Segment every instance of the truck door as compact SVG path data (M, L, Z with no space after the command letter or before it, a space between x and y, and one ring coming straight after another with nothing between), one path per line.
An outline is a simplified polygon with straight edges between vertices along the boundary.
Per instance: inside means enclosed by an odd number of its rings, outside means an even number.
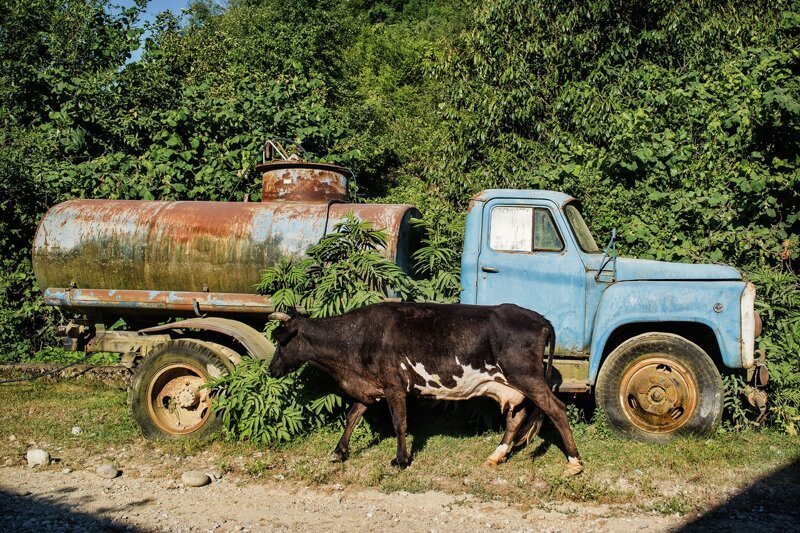
M485 305L512 303L538 312L550 320L556 331L558 354L575 354L587 351L584 339L585 315L585 269L562 217L556 206L547 200L513 199L496 198L485 204L482 216L482 234L477 276L477 303Z

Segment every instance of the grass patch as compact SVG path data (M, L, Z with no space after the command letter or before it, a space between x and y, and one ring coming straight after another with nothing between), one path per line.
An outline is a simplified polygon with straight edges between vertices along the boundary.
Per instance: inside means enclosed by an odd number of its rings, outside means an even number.
M655 512L661 514L668 515L677 514L682 516L696 510L696 507L689 499L682 495L678 495L663 499L657 499L638 506L640 510L648 512Z
M16 446L26 446L28 442L57 444L63 446L79 445L93 451L102 449L109 445L117 445L131 442L139 436L139 431L129 415L125 392L119 388L86 380L49 383L38 381L0 386L0 425L7 443L9 434L16 437ZM72 435L73 426L79 426L82 430L81 435Z
M35 382L0 386L0 463L20 464L29 443L55 450L72 464L89 461L92 456L119 457L148 464L153 471L172 474L172 469L182 468L187 458L202 457L222 474L240 477L288 479L312 485L339 484L374 488L385 491L470 493L482 500L501 500L525 506L564 501L617 505L666 514L685 514L714 505L717 499L800 458L800 443L791 437L769 432L720 433L710 438L683 438L662 446L611 437L594 425L578 424L575 433L585 464L585 472L576 478L563 477L565 461L555 429L547 425L542 436L495 468L481 466L503 436L499 429L476 433L475 427L468 427L452 409L418 408L412 414L409 439L414 461L408 469L398 470L389 465L395 453L395 440L385 415L379 410L353 434L350 459L342 464L328 462L328 457L340 436L341 427L327 427L287 444L271 447L215 439L209 440L149 441L142 438L129 413L124 390L98 382L81 379L52 383ZM76 424L84 430L76 437L70 431Z

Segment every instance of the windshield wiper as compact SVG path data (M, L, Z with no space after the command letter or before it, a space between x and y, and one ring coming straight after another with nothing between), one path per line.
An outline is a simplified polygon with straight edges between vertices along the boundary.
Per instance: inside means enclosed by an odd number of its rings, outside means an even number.
M595 281L600 281L600 277L607 264L612 261L612 271L610 279L608 281L612 283L615 281L616 275L617 249L616 251L616 228L612 228L611 238L603 253L603 259L595 277Z

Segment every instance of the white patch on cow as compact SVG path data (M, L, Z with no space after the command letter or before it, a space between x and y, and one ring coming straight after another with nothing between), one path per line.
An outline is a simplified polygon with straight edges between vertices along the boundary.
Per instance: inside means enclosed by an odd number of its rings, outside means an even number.
M440 376L427 371L422 363L413 363L406 357L411 370L424 380L425 385L414 385L415 390L421 395L428 396L444 400L463 400L479 396L486 396L492 398L500 404L501 410L505 411L509 407L515 407L523 402L525 395L510 386L501 372L491 375L480 369L473 368L469 365L462 365L456 357L456 363L462 368L462 376L452 376L456 383L454 387L449 388L444 386Z
M501 462L505 457L508 451L509 446L505 444L500 444L495 450L489 457L488 460L492 462L497 463Z
M410 392L411 388L411 382L406 373L407 388L406 386L407 393L408 392ZM400 368L405 372L408 370L405 364L406 363L400 362Z
M499 372L502 370L498 367L500 366L492 365L488 364L490 363L484 363L484 366L487 371L491 373L494 372Z

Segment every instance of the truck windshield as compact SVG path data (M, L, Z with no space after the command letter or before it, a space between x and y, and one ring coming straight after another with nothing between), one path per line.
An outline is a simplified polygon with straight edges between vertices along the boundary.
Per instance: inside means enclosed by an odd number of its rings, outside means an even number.
M564 208L564 212L581 249L587 253L601 253L589 229L584 220L578 207L575 203L569 203Z

